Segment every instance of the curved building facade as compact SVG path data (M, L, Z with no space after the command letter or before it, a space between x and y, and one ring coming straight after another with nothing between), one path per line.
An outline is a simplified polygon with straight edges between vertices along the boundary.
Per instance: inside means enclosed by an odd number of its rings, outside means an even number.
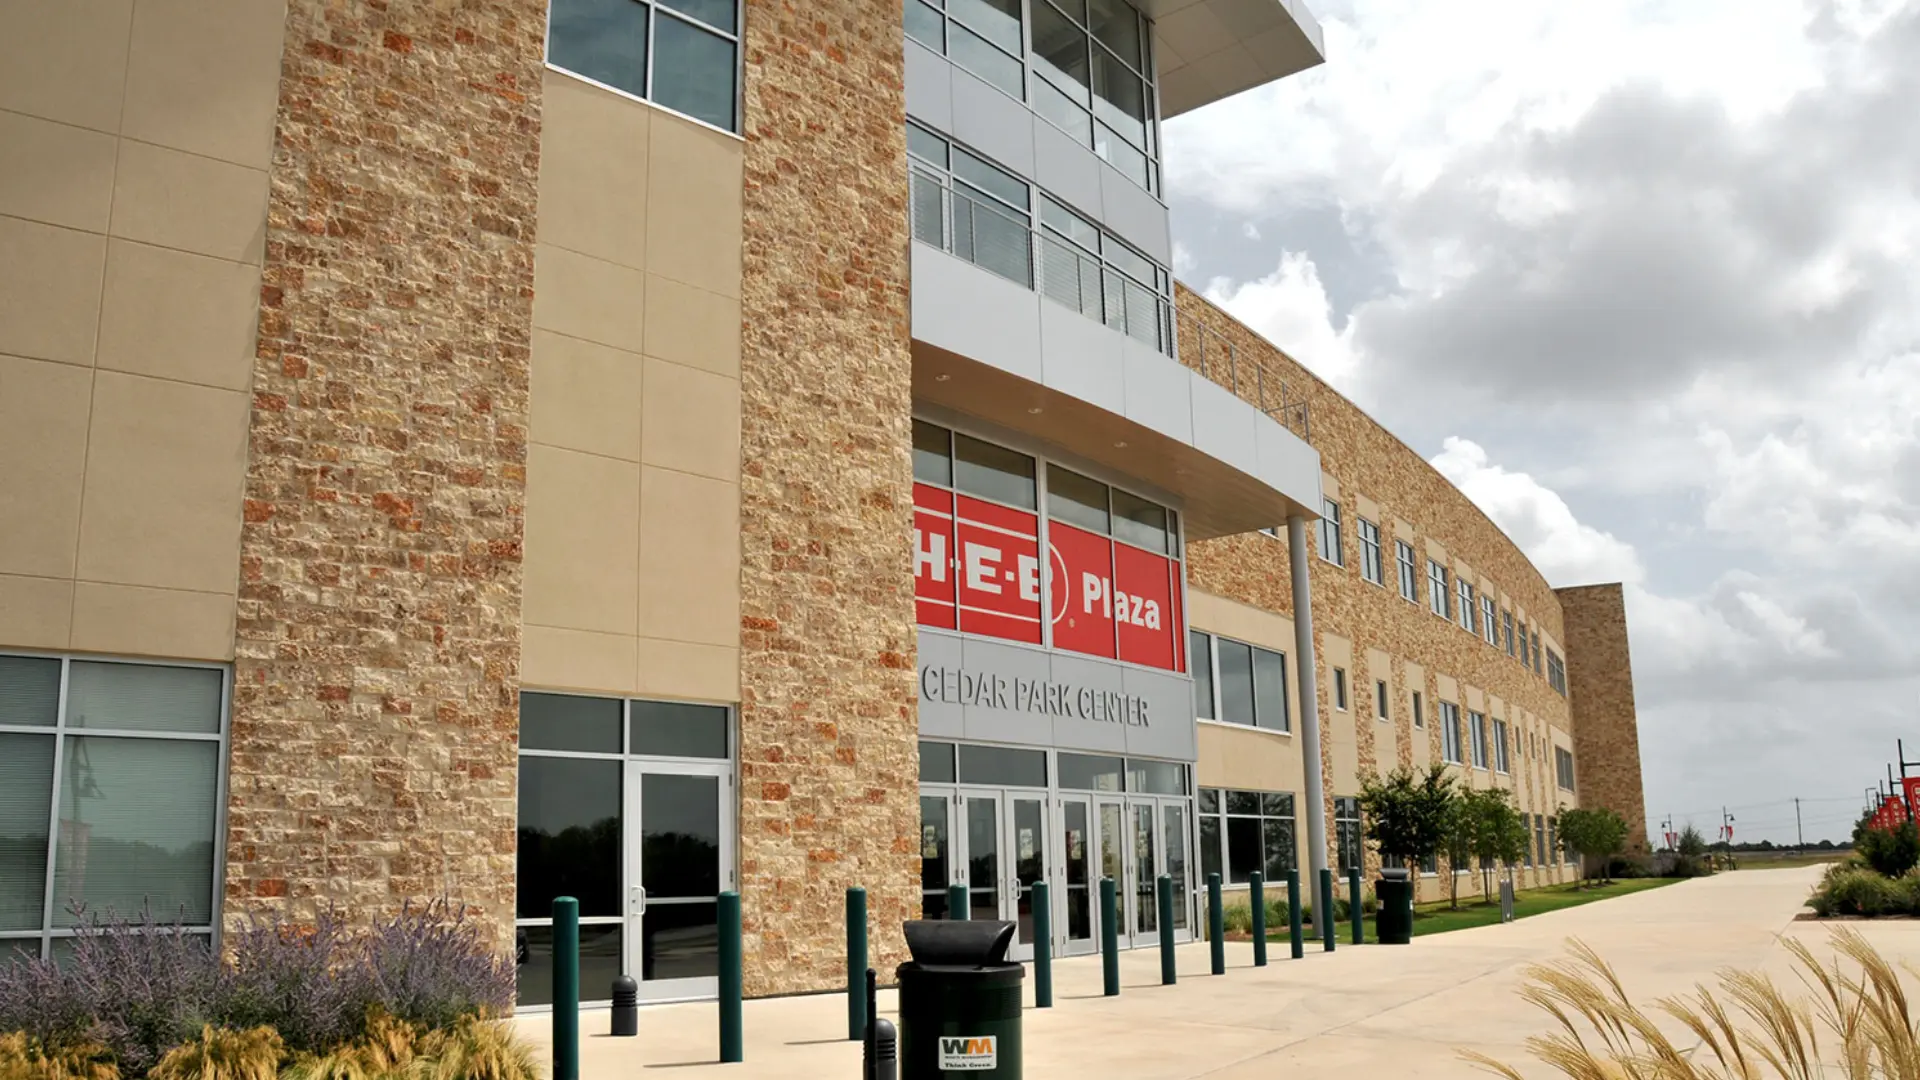
M630 972L649 1001L715 993L719 893L741 893L749 993L805 992L840 985L844 889L868 889L878 968L903 960L902 919L945 916L956 884L973 916L1014 919L1031 949L1033 884L1049 881L1057 953L1094 948L1099 879L1116 879L1122 942L1156 940L1155 878L1176 880L1175 936L1193 937L1205 875L1338 868L1362 858L1359 785L1394 766L1452 762L1470 784L1510 786L1541 832L1520 875L1566 878L1552 815L1599 801L1642 823L1630 673L1618 587L1554 591L1504 536L1413 452L1248 329L1173 282L1160 121L1322 61L1320 29L1298 0L817 0L801 15L776 0L507 0L467 6L104 2L8 7L0 26L0 506L0 883L0 946L51 955L73 931L70 907L173 910L210 937L260 911L377 913L433 896L464 903L519 957L523 1006L545 1001L554 896L578 897L587 994Z

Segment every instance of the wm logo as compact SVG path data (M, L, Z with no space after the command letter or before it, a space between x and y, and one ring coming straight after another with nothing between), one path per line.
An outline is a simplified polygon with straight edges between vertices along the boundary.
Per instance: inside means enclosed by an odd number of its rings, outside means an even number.
M993 1070L997 1065L997 1039L993 1036L950 1037L942 1035L939 1039L939 1068L943 1071L960 1071Z

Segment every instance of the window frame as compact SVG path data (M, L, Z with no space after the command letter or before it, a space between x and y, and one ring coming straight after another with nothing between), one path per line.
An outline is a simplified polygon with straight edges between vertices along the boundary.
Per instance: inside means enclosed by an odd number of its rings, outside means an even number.
M1356 517L1356 528L1362 556L1360 569L1363 580L1381 587L1385 587L1383 559L1378 525L1363 517Z
M1331 822L1334 826L1335 856L1338 872L1344 877L1356 866L1363 867L1365 858L1365 840L1358 796L1333 796L1334 812ZM1353 857L1349 860L1349 847Z
M1456 578L1459 623L1462 628L1477 635L1476 620L1475 588L1471 582L1465 578Z
M1562 790L1572 793L1576 792L1576 778L1574 772L1574 763L1572 751L1556 745L1554 751L1556 785Z
M1429 609L1436 616L1451 622L1453 617L1451 607L1452 603L1450 577L1448 568L1430 556L1427 561L1429 588Z
M1253 870L1236 880L1234 873L1235 866L1228 823L1232 819L1257 821L1260 846L1254 865L1266 878L1265 885L1274 883L1267 866L1265 836L1268 822L1285 823L1289 841L1287 845L1287 869L1297 869L1299 865L1299 801L1294 792L1262 791L1247 789L1195 788L1195 831L1199 837L1202 872L1208 864L1205 822L1215 822L1215 832L1219 845L1219 871L1224 886L1234 887L1246 884ZM1233 812L1231 795L1253 795L1259 811L1253 814ZM1287 799L1288 815L1266 814L1266 799L1269 795ZM1206 792L1213 792L1215 808L1211 811L1204 809Z
M1377 718L1382 721L1390 721L1390 694L1387 680L1376 679L1376 710Z
M1292 691L1288 684L1288 654L1249 642L1189 626L1189 642L1187 653L1189 671L1193 666L1193 649L1191 643L1195 635L1205 639L1209 663L1210 715L1200 715L1196 698L1196 720L1288 735L1292 735L1291 720ZM1249 652L1250 691L1254 714L1254 721L1250 724L1224 717L1225 686L1219 663L1222 642L1247 648ZM1280 669L1279 727L1264 724L1259 689L1258 669L1263 655L1274 658Z
M1398 570L1400 595L1404 600L1417 605L1419 601L1418 570L1413 546L1405 540L1396 540L1396 561Z
M1423 691L1414 689L1411 693L1412 724L1413 728L1425 728L1425 723L1423 704Z
M51 725L0 724L0 733L50 737L54 743L41 922L37 929L0 930L0 949L11 943L38 942L40 958L51 958L54 941L78 937L85 928L57 926L59 908L56 896L62 796L66 749L71 739L80 737L167 742L214 743L216 753L213 799L214 816L211 840L210 923L182 925L183 933L205 937L217 952L222 941L222 914L225 896L231 741L231 717L234 680L231 664L9 648L0 649L0 657L60 662L60 671L54 721ZM76 663L199 670L218 672L220 685L217 726L213 733L75 726L68 724L69 687L72 664Z
M1340 504L1334 500L1323 498L1322 516L1317 523L1318 551L1321 560L1345 568Z
M543 66L629 99L639 101L706 128L740 138L744 138L744 58L745 0L734 0L734 31L729 33L663 0L627 0L647 9L646 19L647 31L644 73L645 93L638 93L576 71L552 59L552 7L557 0L547 0L542 51ZM732 127L724 127L661 103L654 97L654 75L658 41L657 28L663 5L667 17L679 20L700 31L727 41L733 46Z
M1513 613L1511 609L1503 609L1501 613L1502 623L1502 635L1506 654L1510 657L1515 657L1515 622Z
M1346 668L1336 666L1332 668L1333 695L1333 708L1337 711L1349 711L1349 697L1347 675Z
M1483 712L1468 710L1468 723L1469 747L1472 768L1483 770L1488 768L1488 750L1487 717Z
M1498 718L1492 718L1492 723L1494 771L1501 774L1511 774L1510 754L1508 743L1508 721Z
M1497 603L1491 594L1483 592L1480 598L1480 617L1482 636L1488 645L1498 647L1496 617Z
M1437 703L1442 737L1442 763L1454 765L1464 765L1464 749L1462 745L1462 733L1460 729L1460 713L1458 703L1442 700Z

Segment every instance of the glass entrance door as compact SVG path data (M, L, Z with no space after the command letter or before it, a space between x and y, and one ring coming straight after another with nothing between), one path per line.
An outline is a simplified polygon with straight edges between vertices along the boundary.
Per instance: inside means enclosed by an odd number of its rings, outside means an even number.
M1174 935L1177 941L1191 940L1193 936L1194 887L1189 857L1188 807L1185 799L1169 800L1159 803L1162 827L1160 839L1162 853L1161 864L1172 880L1174 898L1173 915Z
M1094 804L1096 817L1096 862L1097 876L1092 888L1098 890L1098 878L1110 878L1115 882L1116 900L1116 933L1121 947L1130 947L1133 903L1130 850L1125 804L1118 800L1096 800ZM1097 891L1092 894L1095 907L1093 924L1096 941L1102 931L1099 895Z
M924 795L920 796L921 820L920 846L922 862L921 879L922 900L921 919L947 919L948 887L955 881L953 840L950 825L951 799L945 795Z
M1009 876L1007 901L1002 917L1016 922L1017 930L1013 953L1020 959L1031 959L1034 939L1033 884L1045 879L1047 871L1048 828L1045 800L1040 797L1008 793L1005 797L1008 825L1007 844Z
M1059 820L1055 834L1059 839L1053 890L1056 895L1054 917L1055 933L1064 955L1081 955L1096 951L1098 947L1093 914L1098 903L1091 800L1069 796L1060 801Z
M686 765L633 761L627 762L627 971L639 978L641 999L655 1001L710 997L718 993L718 893L733 886L730 853L733 845L731 803L725 796L727 765Z
M1158 915L1156 896L1156 881L1162 864L1159 858L1159 833L1157 807L1155 803L1133 803L1128 806L1132 821L1133 889L1134 900L1131 927L1136 946L1149 944L1157 939Z
M969 918L975 920L1002 920L1002 896L1005 877L1002 864L1004 818L1001 805L1002 797L998 792L963 792L960 799L965 830L965 871L960 883L968 886Z

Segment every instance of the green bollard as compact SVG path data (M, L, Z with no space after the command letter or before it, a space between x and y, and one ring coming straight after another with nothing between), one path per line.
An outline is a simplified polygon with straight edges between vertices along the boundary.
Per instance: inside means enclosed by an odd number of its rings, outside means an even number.
M1351 944L1356 945L1364 944L1364 917L1361 899L1362 880L1360 869L1356 866L1349 871L1349 895L1351 934Z
M1100 884L1100 905L1103 969L1103 988L1105 996L1117 996L1120 992L1118 945L1117 887L1112 877L1102 877Z
M847 988L848 1026L848 1040L862 1040L865 1036L867 1011L866 994L866 976L868 964L868 924L866 891L858 886L846 889Z
M1264 878L1261 872L1255 871L1250 874L1250 886L1249 893L1252 913L1254 967L1263 967L1267 965L1266 916L1264 904Z
M580 1017L579 950L579 905L576 898L560 897L553 900L553 1021L553 1080L579 1080L579 1027Z
M1325 953L1335 951L1337 940L1337 920L1334 913L1333 871L1329 868L1324 868L1319 871L1319 896L1316 906L1316 929L1321 933Z
M1048 884L1044 881L1036 881L1031 887L1031 898L1035 983L1035 1002L1037 1008L1050 1008L1052 1003L1050 901Z
M1303 925L1300 898L1300 880L1298 868L1293 868L1288 871L1288 897L1291 955L1293 959L1301 959L1304 955Z
M948 920L967 921L970 917L969 909L970 903L969 890L967 886L960 884L951 884L948 890L948 909L947 916Z
M1224 942L1224 915L1220 873L1211 871L1208 875L1208 932L1211 948L1211 970L1213 975L1224 975L1226 968Z
M1162 985L1174 985L1177 980L1176 958L1174 949L1173 908L1173 884L1170 876L1163 874L1156 879L1156 892Z
M737 1063L743 1061L742 983L742 924L740 895L733 891L724 891L718 896L719 933L719 1026L720 1060L724 1063Z

